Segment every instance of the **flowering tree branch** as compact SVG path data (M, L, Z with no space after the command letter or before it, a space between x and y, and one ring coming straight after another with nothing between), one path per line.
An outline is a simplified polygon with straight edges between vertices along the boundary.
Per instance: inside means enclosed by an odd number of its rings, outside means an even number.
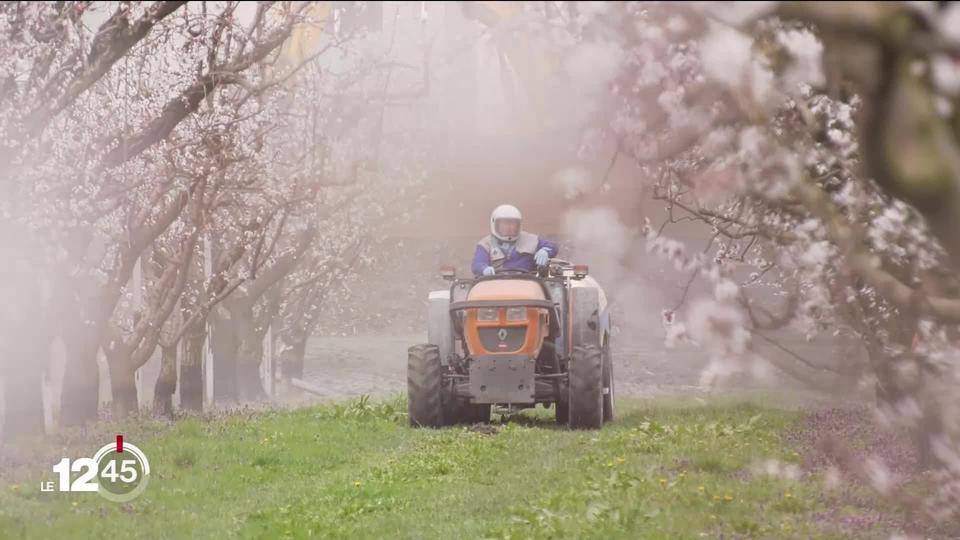
M36 108L29 113L24 120L27 137L37 137L46 127L52 118L62 111L101 78L116 62L122 58L139 42L144 38L157 23L173 13L187 2L181 1L159 1L148 7L145 14L131 24L129 20L129 9L122 4L117 10L99 29L91 44L89 53L75 75L71 77L62 91L52 88L53 84L48 84L43 97Z
M808 183L801 183L794 191L797 197L803 201L808 209L826 224L833 239L843 252L850 269L879 291L886 298L899 307L917 312L922 315L932 316L943 322L960 323L960 299L927 296L921 290L910 287L883 269L879 259L864 248L863 235L857 224L849 222L835 210L832 203L820 189Z

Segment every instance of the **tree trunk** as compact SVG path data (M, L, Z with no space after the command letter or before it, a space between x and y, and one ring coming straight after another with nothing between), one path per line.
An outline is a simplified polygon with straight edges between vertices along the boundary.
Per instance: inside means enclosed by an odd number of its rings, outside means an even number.
M5 406L0 425L4 426L3 431L8 439L23 435L40 434L45 431L43 399L42 394L42 374L49 364L52 338L52 330L45 324L41 311L23 312L22 326L5 329L9 332L3 337L8 340L7 346L0 349L0 376L3 380Z
M872 359L872 363L874 367L874 373L877 379L875 390L876 401L878 406L888 405L892 405L899 401L903 396L902 391L898 384L889 360L879 361Z
M124 418L139 410L138 394L135 382L135 376L136 370L130 366L129 359L125 357L116 357L109 362L109 369L112 394L112 410L115 418Z
M283 379L288 380L292 378L303 379L306 339L298 339L289 345L284 351L281 358L281 372Z
M41 357L24 354L16 354L4 359L7 365L2 374L2 379L4 386L3 398L5 402L3 409L4 418L0 418L4 439L9 440L26 435L35 435L44 433L44 413L41 389L41 377L44 364Z
M236 383L236 357L238 350L238 345L231 320L225 319L219 315L213 315L211 319L211 342L214 365L214 400L237 400Z
M260 380L259 368L262 360L262 338L256 330L256 324L252 304L246 303L237 303L230 307L230 320L233 336L237 343L236 353L234 359L236 399L240 401L256 401L265 397Z
M935 453L933 445L934 438L944 438L948 440L957 434L951 433L949 422L945 421L944 411L956 410L956 389L949 374L940 372L936 369L921 364L920 369L920 378L916 397L920 404L922 414L915 429L915 439L918 451L919 463L922 469L947 470L953 465L944 461Z
M154 410L156 414L172 419L174 414L172 399L177 387L177 346L173 345L166 347L161 345L161 363L160 372L155 385L154 398Z
M873 358L874 369L877 379L876 392L877 406L895 409L901 401L908 398L916 401L922 412L921 416L911 428L913 441L918 457L918 465L923 469L939 468L945 466L933 452L932 437L943 434L943 422L937 404L938 398L930 380L924 381L929 375L924 373L922 365L916 368L917 378L906 377L897 373L897 365L909 362L916 363L916 358L909 354L891 358L881 354L880 362Z
M205 322L201 320L194 324L184 337L183 354L180 366L180 396L181 408L191 411L202 412L203 408L203 354L206 336L204 331Z
M99 349L99 340L96 332L85 333L81 329L69 333L63 337L66 350L68 351L65 368L61 402L61 424L68 426L77 426L97 419L99 406L99 371L97 361L97 353Z
M938 410L933 407L923 407L923 414L918 423L915 429L914 435L918 453L918 462L922 470L947 468L947 464L941 461L933 450L933 437L943 435L943 424Z
M262 343L255 334L244 338L237 356L237 382L238 398L242 401L258 401L266 397L262 387L259 368L262 361L263 351Z

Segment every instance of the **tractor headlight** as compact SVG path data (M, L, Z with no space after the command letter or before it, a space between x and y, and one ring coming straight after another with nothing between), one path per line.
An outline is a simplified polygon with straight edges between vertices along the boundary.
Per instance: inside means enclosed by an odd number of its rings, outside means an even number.
M511 307L506 309L506 319L509 321L523 321L527 320L527 307Z
M478 308L478 320L483 321L498 321L498 308Z

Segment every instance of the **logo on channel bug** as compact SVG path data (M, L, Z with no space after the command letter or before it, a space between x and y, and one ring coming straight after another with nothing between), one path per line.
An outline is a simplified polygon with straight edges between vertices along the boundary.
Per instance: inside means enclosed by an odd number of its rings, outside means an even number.
M100 448L92 458L82 458L71 460L65 457L51 468L58 476L58 482L51 481L41 482L41 491L50 492L94 492L111 501L123 503L135 499L145 490L149 481L150 471L149 463L144 453L135 445L124 442L122 435L117 435L116 440ZM80 473L75 478L71 478L71 473Z

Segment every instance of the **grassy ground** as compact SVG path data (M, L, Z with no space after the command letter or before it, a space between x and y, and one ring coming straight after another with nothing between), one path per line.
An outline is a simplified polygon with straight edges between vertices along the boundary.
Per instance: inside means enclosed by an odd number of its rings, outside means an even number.
M49 463L0 468L0 538L273 538L296 537L391 538L694 538L706 537L848 538L853 534L882 538L880 531L837 529L814 518L829 503L817 478L794 482L751 474L751 466L770 457L790 464L800 459L780 435L797 420L799 413L728 402L703 405L688 401L622 402L618 420L599 432L572 432L554 427L549 411L531 411L496 426L497 433L481 433L462 427L439 430L414 430L406 427L405 404L400 398L383 402L359 401L292 411L233 415L208 420L188 419L169 425L142 426L128 435L149 457L154 474L144 495L129 504L116 504L92 494L40 493L39 481L53 478ZM68 444L75 457L91 454L109 439Z

